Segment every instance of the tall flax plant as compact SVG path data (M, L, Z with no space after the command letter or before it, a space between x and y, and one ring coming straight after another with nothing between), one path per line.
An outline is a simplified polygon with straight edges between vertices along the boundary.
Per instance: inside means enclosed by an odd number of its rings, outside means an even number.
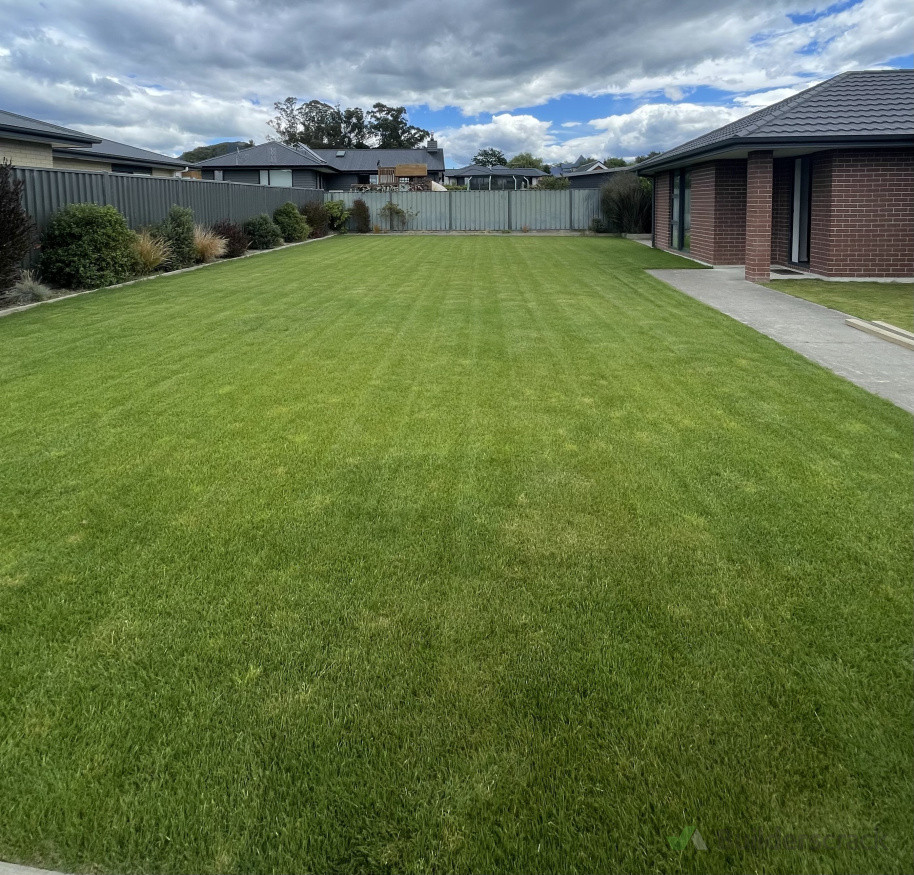
M601 205L608 230L615 233L648 233L651 229L652 197L651 182L641 179L633 172L621 172L615 174L601 187Z

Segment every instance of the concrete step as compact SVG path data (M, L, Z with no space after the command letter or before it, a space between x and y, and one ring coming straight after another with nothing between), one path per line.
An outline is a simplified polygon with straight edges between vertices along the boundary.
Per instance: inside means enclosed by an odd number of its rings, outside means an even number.
M873 320L873 324L880 326L910 340L914 341L914 332L911 332L889 323L877 320Z
M880 324L853 317L847 317L844 322L850 326L876 337L890 342L914 351L914 335L904 330L884 323Z

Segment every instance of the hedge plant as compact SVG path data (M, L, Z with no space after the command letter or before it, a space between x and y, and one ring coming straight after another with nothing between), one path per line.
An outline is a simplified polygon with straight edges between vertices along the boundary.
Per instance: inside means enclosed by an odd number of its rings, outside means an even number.
M84 203L68 205L53 216L41 237L40 271L43 278L52 284L71 289L89 289L123 282L141 270L135 248L135 235L128 227L125 219L115 207Z
M276 209L273 214L273 220L279 228L283 238L288 243L299 242L307 239L311 229L305 218L294 203L287 202Z
M171 253L169 268L173 270L189 267L196 262L196 250L194 240L194 216L191 208L173 205L166 218L154 229L156 235L168 243Z
M212 226L213 232L226 240L227 247L223 257L228 258L234 258L242 256L248 249L251 242L249 237L244 231L241 226L228 220L221 220Z
M266 214L261 214L246 221L243 226L244 233L250 238L250 248L261 250L274 248L282 243L282 232L275 222Z
M34 224L22 206L21 196L24 185L22 181L13 178L11 163L5 160L0 163L0 293L11 287L19 280L21 263L34 245L37 236Z

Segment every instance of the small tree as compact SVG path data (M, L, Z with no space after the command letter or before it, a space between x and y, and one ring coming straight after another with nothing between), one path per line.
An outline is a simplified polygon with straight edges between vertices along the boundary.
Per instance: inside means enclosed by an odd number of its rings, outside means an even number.
M473 164L488 167L503 165L507 165L507 159L504 153L500 149L489 147L480 150L473 159Z
M353 223L357 233L368 233L371 229L370 211L366 203L363 199L359 198L353 202L351 213Z
M639 178L634 172L615 173L601 188L601 205L607 230L617 233L646 233L650 231L651 224L652 196L651 184L648 180Z
M21 196L24 185L22 181L13 178L11 162L4 160L0 163L0 292L12 287L19 279L21 262L33 247L37 237L34 223L22 207Z

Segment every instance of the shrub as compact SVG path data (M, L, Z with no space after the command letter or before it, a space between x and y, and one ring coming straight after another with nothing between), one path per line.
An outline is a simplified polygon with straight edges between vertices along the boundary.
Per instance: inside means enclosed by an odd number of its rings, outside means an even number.
M226 249L223 257L230 258L239 257L245 253L250 245L250 239L240 225L227 220L221 220L213 225L212 231L226 241Z
M33 247L37 237L34 223L22 207L21 200L23 181L13 179L11 163L5 160L0 163L0 292L15 284L20 274L20 264Z
M370 212L366 202L360 198L353 202L351 214L356 233L368 233L371 229Z
M151 273L160 267L168 264L171 258L171 250L168 242L157 236L148 229L144 229L136 234L134 241L134 247L139 263L141 272L145 274Z
M21 270L19 279L4 292L0 294L0 299L4 304L15 305L34 303L46 300L54 296L53 291L41 282L33 271L27 270Z
M193 211L189 208L173 205L170 210L165 220L154 229L154 233L169 244L171 252L170 267L175 270L194 265L196 258L196 253L194 245L194 226Z
M194 228L194 244L196 260L203 263L211 263L225 254L228 245L227 240L219 235L214 230L197 224Z
M291 202L287 202L276 209L273 214L273 220L279 228L283 238L287 243L298 242L306 240L311 230L309 224L300 212L297 206Z
M135 235L128 227L124 218L115 207L84 203L68 205L52 217L42 236L41 274L49 281L62 288L88 289L123 282L141 270L134 243Z
M244 232L250 239L250 247L256 249L270 249L282 244L282 232L273 220L266 214L261 214L246 221L243 226Z
M310 202L302 205L300 209L301 213L307 221L311 229L310 236L313 238L325 237L329 232L331 223L331 215L326 205L321 202Z
M617 233L648 233L651 229L651 220L652 204L651 183L645 179L640 179L635 173L623 172L614 174L601 188L601 205L606 225L606 230Z
M379 211L381 215L387 219L390 230L406 230L410 220L418 216L418 212L404 209L394 202L388 202Z
M540 177L537 182L535 188L541 190L564 190L568 189L570 184L568 178L564 177L547 176L545 177Z
M347 229L347 223L350 215L350 211L346 209L343 201L334 201L325 202L324 206L329 216L329 226L331 231L335 233L346 233Z
M590 231L594 233L605 233L609 230L604 219L596 216L590 223Z

